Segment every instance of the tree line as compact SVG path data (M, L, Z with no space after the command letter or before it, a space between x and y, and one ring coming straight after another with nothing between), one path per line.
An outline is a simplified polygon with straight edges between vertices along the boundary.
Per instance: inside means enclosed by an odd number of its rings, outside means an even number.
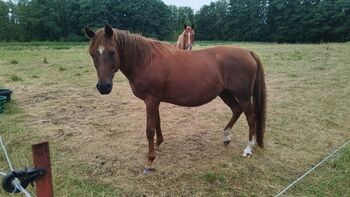
M80 41L85 39L83 31L84 26L89 26L93 28L101 27L108 23L114 27L140 33L146 36L164 40L174 39L173 37L180 32L184 23L189 22L189 20L193 21L194 12L191 8L185 7L168 6L160 0L77 0L73 1L69 0L19 0L15 3L11 1L4 1L0 0L0 41L9 41L16 40L20 41L45 40Z
M245 41L286 42L341 42L350 40L350 0L219 0L203 6L196 14L190 7L179 7L166 5L162 0L78 0L74 1L68 0L30 0L4 1L0 0L0 41L31 41L36 40L81 41L85 39L83 29L87 25L93 28L101 27L107 23L119 29L126 29L132 32L140 33L145 36L165 40L175 40L185 24L191 25L195 24L196 40L222 40Z
M195 17L198 28L196 32L199 38L205 40L226 40L249 41L289 42L341 42L350 40L350 0L232 0L228 1L224 0L219 0L206 6L202 7Z

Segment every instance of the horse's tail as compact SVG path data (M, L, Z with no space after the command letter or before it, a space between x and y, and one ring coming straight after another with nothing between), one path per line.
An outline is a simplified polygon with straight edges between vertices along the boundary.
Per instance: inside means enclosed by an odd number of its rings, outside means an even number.
M257 55L257 54L251 51L250 52L251 54L257 63L257 69L256 78L254 83L253 96L254 108L255 112L256 128L255 126L256 132L256 137L258 146L263 147L263 141L265 129L266 115L266 86L264 76L264 72L262 64L260 59Z

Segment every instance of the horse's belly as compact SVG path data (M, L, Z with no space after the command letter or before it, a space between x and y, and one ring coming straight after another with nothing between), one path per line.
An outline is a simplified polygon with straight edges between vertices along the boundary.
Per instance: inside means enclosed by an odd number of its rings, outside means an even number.
M199 106L207 103L211 101L217 97L223 90L222 88L213 88L209 87L203 88L197 87L196 89L195 87L191 88L187 87L187 88L172 89L168 90L164 96L163 94L163 101L166 102L182 106L189 106L187 107ZM191 87L191 84L187 85Z
M193 107L203 105L211 101L215 98L217 97L217 95L215 96L203 98L187 99L186 98L182 99L165 99L162 101L169 103L181 106Z

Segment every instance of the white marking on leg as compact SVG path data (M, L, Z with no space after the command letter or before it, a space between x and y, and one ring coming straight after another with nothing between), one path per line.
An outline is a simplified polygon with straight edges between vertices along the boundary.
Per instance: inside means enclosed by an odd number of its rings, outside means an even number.
M230 135L231 133L231 129L228 129L224 130L223 138L224 137L223 141L225 142L229 142L231 139Z
M105 47L101 45L98 47L98 50L101 55L105 49Z
M250 141L248 141L248 145L247 146L244 150L243 155L244 157L248 157L252 155L253 151L253 149L255 146L255 140L253 136L253 139Z

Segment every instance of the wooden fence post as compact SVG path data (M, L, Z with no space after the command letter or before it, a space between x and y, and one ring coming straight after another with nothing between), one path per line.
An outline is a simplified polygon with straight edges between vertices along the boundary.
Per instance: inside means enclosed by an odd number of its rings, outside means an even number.
M50 157L49 146L48 142L32 145L32 149L34 168L37 169L45 169L45 175L37 180L35 181L37 197L53 197L53 190L52 177L51 170Z

